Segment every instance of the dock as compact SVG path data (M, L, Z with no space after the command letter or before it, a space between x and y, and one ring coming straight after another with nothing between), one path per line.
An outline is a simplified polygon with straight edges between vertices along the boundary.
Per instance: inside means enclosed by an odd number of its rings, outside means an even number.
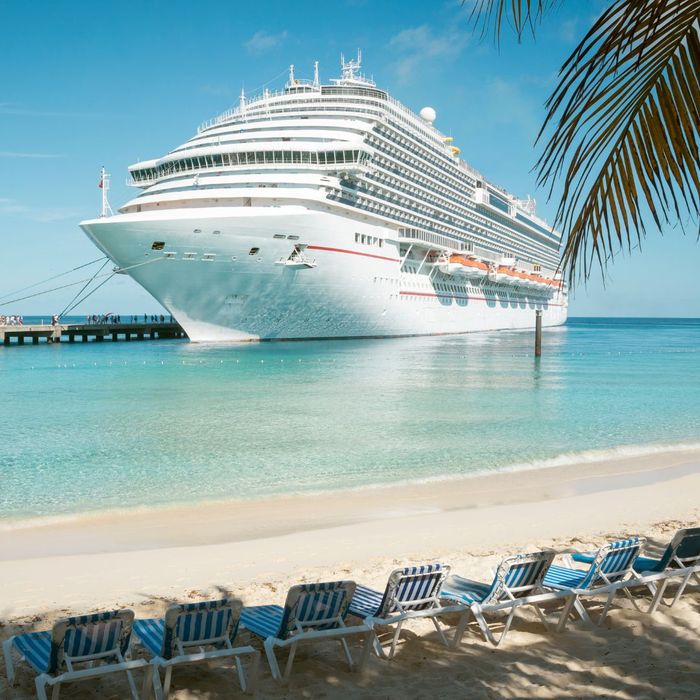
M0 345L22 345L26 343L38 344L43 340L49 344L65 342L69 343L94 341L100 342L106 339L112 342L120 341L138 341L160 339L176 339L188 337L180 324L173 322L148 322L144 323L134 322L111 323L81 323L46 325L0 325Z

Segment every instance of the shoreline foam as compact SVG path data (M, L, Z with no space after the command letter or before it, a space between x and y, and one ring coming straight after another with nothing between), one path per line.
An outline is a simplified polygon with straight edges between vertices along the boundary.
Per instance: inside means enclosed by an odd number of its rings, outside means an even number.
M312 498L397 489L467 481L508 474L551 470L561 468L582 467L631 459L688 453L691 458L700 458L700 441L687 441L675 443L658 443L621 445L609 448L585 450L578 452L567 452L556 456L491 468L484 468L465 473L436 475L388 482L371 483L354 486L267 494L238 498L207 499L196 501L177 501L152 505L138 505L121 508L108 507L98 510L75 511L52 515L0 518L0 534L30 529L94 521L107 517L129 517L211 507L235 506L241 504L259 504L264 505L295 498Z

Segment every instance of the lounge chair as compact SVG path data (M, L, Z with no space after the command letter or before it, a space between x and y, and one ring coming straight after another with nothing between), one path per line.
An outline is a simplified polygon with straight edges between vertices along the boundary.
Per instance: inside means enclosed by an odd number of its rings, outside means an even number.
M365 624L346 626L345 621L349 605L355 591L356 584L351 581L301 584L290 587L284 607L273 605L244 607L241 616L241 623L246 629L264 640L264 647L273 677L280 683L288 682L298 644L334 639L340 642L350 669L362 669L367 661L373 638L372 628ZM365 635L365 641L359 665L354 663L346 638ZM289 654L283 675L280 670L275 651L276 647L283 648L289 647Z
M450 571L449 567L439 564L431 564L397 569L390 574L386 588L381 592L358 584L350 606L350 613L362 619L374 629L378 625L386 626L397 625L395 630L388 654L384 649L375 634L374 647L379 656L390 659L394 656L398 639L404 622L408 619L423 617L431 619L444 644L448 643L436 617L457 610L464 612L463 606L453 606L448 609L442 607L440 601L441 589Z
M542 581L554 558L555 552L541 552L514 555L506 558L499 564L491 584L474 581L455 575L449 577L442 589L441 598L451 603L459 603L469 607L485 639L497 648L505 638L518 608L528 605L534 607L543 624L548 627L546 619L539 605L569 595L567 591L546 593L542 587ZM509 613L499 636L495 635L486 619L486 615L502 614ZM454 638L454 646L459 645L469 620L469 615L464 615L459 622Z
M700 563L700 527L678 530L659 558L655 558L640 555L636 558L633 564L634 571L638 576L639 583L647 586L652 594L652 600L647 612L653 613L661 602L667 586L673 579L681 577L680 584L669 607L673 606L682 595L692 577L700 584L700 577L694 568ZM591 563L595 553L578 553L573 555L572 560L583 563ZM653 575L667 573L665 577L661 578Z
M135 700L140 698L131 671L144 667L147 671L144 686L144 692L150 683L150 668L145 659L129 660L128 653L134 615L132 610L122 609L59 619L50 631L36 631L12 636L3 643L3 649L8 680L11 687L15 682L15 670L13 660L13 650L37 672L35 680L37 699L47 700L46 686L53 686L52 700L58 700L62 683L85 680L117 672L124 672L127 676L131 697Z
M621 589L631 600L631 595L627 589L629 579L634 576L632 567L645 540L641 538L634 537L604 545L593 556L588 568L583 570L567 566L551 565L543 579L543 586L548 589L571 592L572 597L565 607L557 627L558 632L563 629L573 606L585 623L600 625L604 620L616 593ZM606 602L598 619L595 623L584 607L582 599L606 594Z
M254 692L258 672L259 652L250 646L235 646L242 604L233 598L220 600L171 605L166 612L164 618L135 620L133 628L134 633L147 653L152 657L151 663L155 671L152 675L153 684L156 700L167 699L170 690L173 668L182 665L208 662L217 659L234 657L240 684L243 691ZM246 678L241 660L243 656L251 656L250 682L246 684ZM162 686L160 679L160 668L165 669L165 679Z

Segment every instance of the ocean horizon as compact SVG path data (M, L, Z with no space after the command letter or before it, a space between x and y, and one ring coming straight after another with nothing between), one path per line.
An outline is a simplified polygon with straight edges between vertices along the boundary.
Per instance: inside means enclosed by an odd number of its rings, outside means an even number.
M197 344L173 340L0 348L0 382L4 407L0 415L2 503L0 519L6 525L22 521L105 511L378 487L401 483L451 479L506 470L529 469L693 447L700 441L700 319L582 317L543 331L543 358L533 358L533 331L504 331L445 336L375 340L301 341L235 345Z

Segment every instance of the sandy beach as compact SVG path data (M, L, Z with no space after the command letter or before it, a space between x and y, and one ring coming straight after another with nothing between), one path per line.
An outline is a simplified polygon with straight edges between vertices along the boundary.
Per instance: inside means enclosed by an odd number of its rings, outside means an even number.
M700 523L700 450L678 448L664 452L533 470L344 492L87 516L50 523L29 523L0 531L1 637L19 630L47 628L56 616L104 607L131 606L139 616L160 614L170 601L220 596L224 589L249 604L282 603L287 589L293 582L349 578L382 589L392 568L409 563L442 561L464 576L486 581L499 560L509 553L551 547L559 551L585 550L619 536L640 534L659 546L665 544L678 527ZM494 651L472 632L459 651L442 649L431 625L412 624L393 663L372 660L364 677L348 673L334 647L310 647L300 654L290 688L278 689L263 666L260 691L263 697L518 697L693 697L700 682L698 657L700 618L697 589L672 608L648 617L622 602L602 628L591 631L577 621L562 635L546 635L534 620L516 625L505 648ZM175 674L174 698L227 698L231 692L230 674L224 670L200 671L194 669ZM0 679L0 698L33 697L31 677L25 668L15 689L7 689L5 678ZM113 680L100 684L100 697L124 697L125 688ZM66 697L95 697L95 685L73 686Z

